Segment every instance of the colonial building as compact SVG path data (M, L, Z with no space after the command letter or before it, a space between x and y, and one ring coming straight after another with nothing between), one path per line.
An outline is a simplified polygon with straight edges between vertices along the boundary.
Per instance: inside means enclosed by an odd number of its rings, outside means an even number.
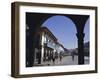
M58 58L62 55L64 54L64 49L66 48L62 47L64 46L60 44L57 39L51 31L46 27L40 27L42 28L38 29L38 31L36 31L35 39L34 42L35 42L34 45L33 52L34 50L33 55L34 53L33 58L33 62L34 60L33 65L39 64L43 64L42 63L47 61L51 61ZM26 52L27 56L27 59L28 60L28 55L29 55L28 50L28 46L27 48L27 54ZM28 64L28 62L29 61L27 61L27 66ZM27 34L28 36L28 33Z
M64 49L63 45L60 44L57 39L47 27L41 27L38 32L37 34L41 35L40 36L39 40L40 38L40 42L39 43L41 48L37 49L35 49L36 55L38 56L37 52L39 51L41 55L42 56L38 57L35 56L35 61L39 61L36 59L41 58L40 63L42 62L49 61L51 61L54 57L56 59L57 58L62 54L64 54Z
M57 55L56 45L57 41L57 39L48 28L44 27L42 27L41 30L41 39L42 37L41 42L41 55L42 53L41 57L43 61L47 61L52 60L50 59L56 56L54 55Z

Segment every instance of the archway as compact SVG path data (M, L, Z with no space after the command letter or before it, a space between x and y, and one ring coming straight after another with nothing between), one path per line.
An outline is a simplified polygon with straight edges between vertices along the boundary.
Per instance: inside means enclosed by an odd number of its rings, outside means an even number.
M60 41L58 42L64 43L62 44L66 43L66 40L70 42L70 44L68 47L66 44L66 48L70 49L74 47L74 48L78 46L76 46L77 44L78 43L73 44L71 41L75 38L76 38L76 35L75 34L77 33L76 26L71 19L65 16L60 15L56 15L54 16L53 16L47 19L42 25L42 27L45 26L46 27L51 31L52 31L53 34L58 38L59 38ZM70 38L69 39L70 35L69 37L70 33L72 37ZM67 36L64 36L65 35ZM71 45L73 46L70 46Z
M90 36L89 38L90 32L90 19L89 17L86 21L84 29L84 33L86 34L84 38L84 43L90 41Z
M84 56L85 64L89 64L90 60L90 18L88 18L85 24L84 31L85 35L84 40Z
M50 32L54 35L55 38L57 38L57 41L55 41L51 38L53 37L48 35L50 34L45 34L45 35L44 37L49 40L50 40L50 42L48 41L46 42L47 44L47 46L45 47L42 46L43 51L44 50L42 53L42 55L45 53L46 55L47 53L45 52L47 50L48 51L48 55L50 50L51 48L54 49L54 52L52 54L50 53L52 55L54 54L56 61L57 63L57 61L61 61L61 60L60 56L61 57L65 59L67 60L65 61L63 61L63 63L68 65L69 62L69 65L78 64L78 59L76 59L77 57L75 56L75 60L72 60L72 51L77 48L77 41L76 32L77 34L76 26L70 18L66 16L58 15L54 15L56 16L53 16L49 18L43 23L41 27L44 28L46 27L49 31ZM42 44L43 46L43 42L44 42L47 40L45 40L43 41L42 40ZM60 44L59 46L56 45ZM48 47L47 49L46 49L46 47ZM54 43L55 45L53 45ZM62 53L62 57L61 55ZM41 56L43 57L44 57L44 56ZM58 65L60 65L59 63ZM50 48L50 49L48 49L49 48Z

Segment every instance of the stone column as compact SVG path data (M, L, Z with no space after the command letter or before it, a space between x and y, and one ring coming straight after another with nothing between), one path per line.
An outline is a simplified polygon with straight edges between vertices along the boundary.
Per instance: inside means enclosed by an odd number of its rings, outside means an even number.
M84 64L84 38L85 34L83 32L79 32L75 35L77 35L78 43L78 63L79 65Z
M43 62L44 50L44 46L45 36L44 32L42 32L41 37L41 64Z

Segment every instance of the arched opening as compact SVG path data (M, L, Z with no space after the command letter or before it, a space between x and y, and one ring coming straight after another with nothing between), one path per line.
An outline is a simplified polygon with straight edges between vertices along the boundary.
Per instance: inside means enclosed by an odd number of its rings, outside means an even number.
M90 51L90 18L88 18L85 24L84 31L85 35L84 40L84 56L85 64L89 64Z
M77 47L77 43L76 39L77 40L76 36L77 30L76 31L76 26L71 19L65 16L59 15L55 15L57 16L53 16L47 19L42 25L42 27L46 27L58 38L59 42L63 44L63 46L64 44L66 48L71 49ZM75 41L74 43L73 40L75 40ZM70 36L71 34L71 38ZM67 43L68 41L69 43ZM70 43L70 45L68 44Z
M90 36L89 38L90 32L90 18L88 18L85 24L84 31L85 35L84 39L84 43L90 41Z
M78 64L78 58L75 53L75 49L76 50L78 46L77 45L77 41L76 32L77 34L76 26L70 18L66 16L58 15L53 16L50 17L46 20L45 20L41 26L42 31L43 30L41 34L40 32L41 40L41 46L42 44L41 51L41 61L42 63L48 61L46 62L50 65L53 65L54 62L56 66L57 65L71 65ZM74 57L75 55L75 59L74 61Z

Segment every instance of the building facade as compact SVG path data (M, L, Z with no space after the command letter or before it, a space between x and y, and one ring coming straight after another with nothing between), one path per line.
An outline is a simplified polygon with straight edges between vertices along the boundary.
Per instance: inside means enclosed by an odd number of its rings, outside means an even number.
M56 61L54 60L60 57L64 54L64 49L63 45L61 45L58 41L58 40L50 30L46 27L40 27L42 28L38 29L38 31L36 31L34 43L33 52L33 57L32 55L33 59L32 58L33 62L33 66L38 64L42 64L43 62L52 61ZM28 63L28 61L29 57L28 59L29 54L28 52L29 48L27 45L26 49L27 48L26 52L27 56L26 58L27 58L26 62L28 66L29 61ZM27 34L28 36L28 31ZM29 41L28 42L29 44Z
M40 63L45 62L45 61L53 61L55 59L59 58L61 55L64 54L64 48L63 45L62 45L58 42L57 38L52 33L47 27L41 27L41 29L38 31L38 33L40 35L40 42L39 43L40 43L40 46L41 47L40 50L38 50L36 49L36 51L35 52L39 51L41 55L41 57L39 57L39 58L41 58ZM37 58L35 57L35 61L36 61L36 59L38 59L38 57ZM38 56L37 53L36 54ZM38 60L37 61L38 61Z

